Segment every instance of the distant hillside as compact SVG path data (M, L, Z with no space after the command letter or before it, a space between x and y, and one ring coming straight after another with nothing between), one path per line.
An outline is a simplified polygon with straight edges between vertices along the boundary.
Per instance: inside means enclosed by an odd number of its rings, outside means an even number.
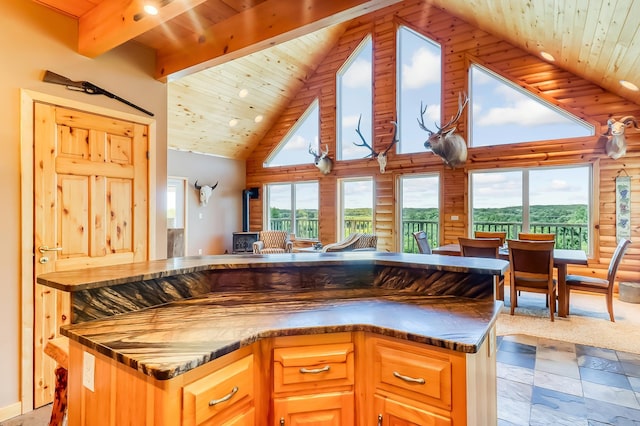
M588 205L557 205L541 206L531 206L530 217L530 223L550 223L583 224L588 223ZM522 222L522 207L516 206L514 207L473 209L474 222ZM404 208L403 213L403 221L438 221L438 209L432 208ZM372 218L372 212L371 208L358 208L356 209L346 209L346 216L353 218ZM290 217L290 209L271 208L271 215L273 219ZM298 218L317 219L318 215L317 210L302 209L297 212Z

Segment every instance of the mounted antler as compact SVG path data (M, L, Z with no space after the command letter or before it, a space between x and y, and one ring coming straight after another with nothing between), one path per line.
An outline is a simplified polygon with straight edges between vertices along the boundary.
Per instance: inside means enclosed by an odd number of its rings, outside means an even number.
M464 98L462 92L459 96L457 113L445 124L441 126L436 124L437 132L433 132L424 125L424 115L427 109L422 103L420 108L421 114L418 120L419 127L430 135L424 144L425 148L431 149L433 153L439 156L443 159L444 163L453 168L461 165L465 163L467 159L467 146L465 140L460 136L455 133L457 123L460 118L465 107L469 101L469 97L464 93Z
M325 175L331 172L333 165L333 161L328 156L328 146L329 145L325 144L325 150L319 154L314 150L312 148L311 143L309 146L309 153L314 156L314 163L317 168Z
M384 151L380 152L375 151L366 141L360 130L360 126L362 115L360 115L356 132L359 136L362 141L362 144L360 144L353 142L355 146L360 146L368 148L372 152L365 157L365 158L370 156L378 161L380 168L380 173L385 173L386 169L387 159L387 154L390 149L398 142L397 135L397 123L394 121L390 122L395 126L394 131L393 140L389 145Z
M633 124L636 129L639 129L637 121L634 116L626 116L618 121L612 118L607 121L608 129L605 134L601 135L600 139L604 139L605 143L605 150L608 156L613 159L618 159L626 155L626 148L627 148L625 136L625 128Z

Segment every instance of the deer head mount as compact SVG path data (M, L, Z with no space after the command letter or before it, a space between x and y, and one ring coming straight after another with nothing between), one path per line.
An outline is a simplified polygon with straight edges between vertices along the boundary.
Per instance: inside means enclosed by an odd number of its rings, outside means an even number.
M465 140L459 135L455 134L457 123L460 118L465 106L468 104L469 98L465 93L464 98L462 92L459 96L457 113L445 124L441 126L436 124L437 132L433 132L424 125L424 115L427 109L425 105L423 109L422 101L420 109L421 113L418 123L421 129L429 133L428 140L424 143L425 148L431 149L433 153L441 157L445 164L453 168L463 165L467 159L467 145Z
M613 159L618 159L626 155L627 143L626 145L625 131L632 123L635 129L639 129L637 121L634 116L626 116L618 121L613 118L611 118L607 121L608 129L606 133L600 136L599 141L604 141L605 145L605 151L608 156Z
M390 143L384 151L378 152L374 150L372 146L367 143L365 139L360 130L360 126L362 115L360 115L356 132L362 141L362 143L360 144L354 142L354 145L368 148L371 152L365 157L370 157L375 159L378 161L381 173L385 173L386 169L387 161L387 154L390 149L398 142L397 135L397 123L394 121L390 122L394 125L394 133L392 142Z
M332 170L333 165L333 161L328 156L328 145L325 144L325 150L320 152L320 154L313 150L311 144L309 146L309 153L314 156L314 163L316 167L320 170L322 174L326 175L330 173Z
M202 206L206 206L212 194L214 189L217 187L219 182L216 182L216 184L212 186L208 185L198 185L197 180L195 181L194 187L199 191L199 195L200 203Z

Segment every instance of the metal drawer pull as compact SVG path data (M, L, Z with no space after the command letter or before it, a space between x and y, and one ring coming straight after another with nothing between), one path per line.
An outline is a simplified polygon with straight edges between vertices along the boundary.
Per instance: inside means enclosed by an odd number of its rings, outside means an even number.
M303 374L316 374L329 371L331 366L327 365L322 368L314 369L308 369L303 367L298 371Z
M240 389L236 386L234 386L230 393L219 399L215 400L211 400L208 405L211 407L223 402L225 402L232 398L238 391Z
M424 384L425 384L425 379L421 378L414 378L402 375L399 373L394 371L393 374L396 377L407 382L413 383Z
M382 414L379 414L378 417L377 426L381 426L383 425L382 421L383 423L383 418Z

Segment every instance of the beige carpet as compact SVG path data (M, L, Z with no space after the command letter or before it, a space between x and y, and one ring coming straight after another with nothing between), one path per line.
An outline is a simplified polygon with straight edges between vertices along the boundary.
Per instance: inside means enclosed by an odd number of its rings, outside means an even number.
M497 335L504 335L520 334L551 339L640 354L640 304L633 304L620 301L615 296L614 303L615 323L610 322L604 296L572 293L570 315L566 318L560 318L556 317L554 322L550 321L549 312L545 305L545 300L543 295L531 293L523 293L518 298L519 306L512 317L509 313L510 307L508 288L505 288L506 298L503 310L498 319L497 326Z

